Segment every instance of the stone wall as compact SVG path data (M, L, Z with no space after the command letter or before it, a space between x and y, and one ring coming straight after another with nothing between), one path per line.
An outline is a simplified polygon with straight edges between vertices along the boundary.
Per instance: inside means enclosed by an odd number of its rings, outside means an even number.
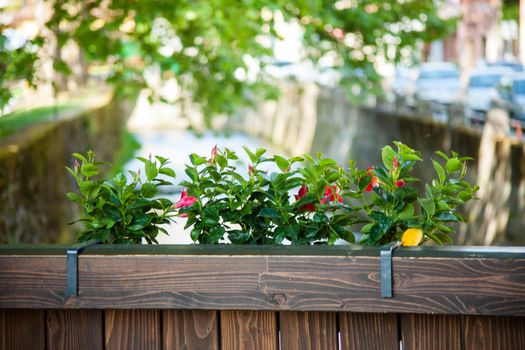
M483 132L459 126L453 126L434 121L429 117L417 117L369 107L356 107L349 103L343 92L335 90L320 90L314 86L296 86L289 84L282 87L283 94L279 100L262 103L258 111L243 112L242 129L251 134L268 139L291 154L296 154L321 152L344 163L353 158L362 168L381 163L380 151L381 147L395 140L399 140L421 151L425 159L439 158L433 153L437 150L453 151L476 158L469 165L469 181L481 184L480 200L471 203L464 209L470 224L460 226L454 240L459 244L491 245L496 244L525 244L525 145L494 131L498 127L488 122ZM427 161L416 168L416 176L428 181L435 177L431 162Z
M100 160L112 161L121 145L121 136L129 110L126 105L110 97L101 104L83 109L58 121L36 125L0 142L0 243L50 243L73 242L76 228L67 224L77 218L79 208L64 195L76 187L70 175L66 173L65 166L73 164L71 154L75 152L84 152L89 148L96 150L97 156Z

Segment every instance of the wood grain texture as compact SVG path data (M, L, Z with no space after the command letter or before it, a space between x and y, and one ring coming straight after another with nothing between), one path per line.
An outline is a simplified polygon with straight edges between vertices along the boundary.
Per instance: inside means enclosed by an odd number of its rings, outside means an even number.
M525 349L525 318L505 317L468 316L467 316L463 317L464 325L464 334L465 350L497 350L514 349L518 350Z
M164 310L162 314L163 324L163 350L215 350L219 349L218 338L218 311L196 310Z
M399 312L502 315L525 316L525 263L520 259L490 259L394 258L394 298L380 298L379 258L375 257L307 256L134 256L80 256L80 297L72 301L74 307L93 308L116 307L125 308L143 307L154 308L206 309L243 309L312 311Z
M66 282L66 256L11 256L5 255L0 257L0 308L60 308L64 307Z
M49 310L47 314L47 348L59 350L78 349L94 350L103 349L103 332L102 311L98 310Z
M105 348L108 350L115 350L124 349L131 350L135 349L140 350L160 350L161 346L161 342L160 311L156 310L105 310Z
M398 327L397 314L358 313L342 312L338 314L339 318L339 328L341 343L341 350L399 350Z
M461 320L460 316L433 315L407 314L403 314L400 318L401 334L402 338L403 350L418 350L420 349L431 350L437 349L448 350L461 350Z
M0 310L0 350L34 350L45 349L45 312L42 310Z
M322 311L385 312L525 316L525 258L479 258L393 257L394 298L380 298L379 258L367 256L323 256L235 255L119 255L115 253L110 255L81 255L79 259L79 296L64 300L65 278L65 258L20 256L0 256L0 305L9 308L65 308L124 309L144 308L159 309L220 309Z
M281 311L279 314L280 319L281 347L282 350L334 350L338 349L338 339L336 321L336 314L332 312L299 312Z
M257 350L261 349L268 350L278 350L278 332L276 316L275 312L261 311L220 311L221 345L221 350Z

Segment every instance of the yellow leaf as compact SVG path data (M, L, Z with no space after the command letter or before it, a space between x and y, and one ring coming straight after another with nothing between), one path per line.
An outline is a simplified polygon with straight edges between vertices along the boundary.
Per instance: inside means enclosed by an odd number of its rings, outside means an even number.
M402 246L418 246L421 241L422 241L423 235L423 231L419 228L409 228L403 233L402 238Z

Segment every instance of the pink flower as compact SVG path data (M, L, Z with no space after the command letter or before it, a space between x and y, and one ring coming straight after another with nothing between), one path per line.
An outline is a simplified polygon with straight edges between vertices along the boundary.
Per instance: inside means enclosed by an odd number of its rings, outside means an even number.
M397 157L394 157L392 163L393 170L396 170L398 168L399 164Z
M331 185L333 186L326 185L324 195L321 199L321 204L325 204L327 202L342 202L342 198L340 194L339 195L340 190L339 189L336 185Z
M299 190L298 194L294 196L296 200L297 201L304 197L308 192L308 187L305 185L303 185ZM304 211L314 212L315 211L315 207L314 203L309 203L302 205L299 209L299 210Z
M74 172L79 172L79 171L81 167L81 166L77 159L75 159L73 163L73 166Z
M250 175L254 175L255 172L253 167L250 165L248 165L248 174Z
M214 164L216 159L218 150L217 145L216 145L212 148L211 153L211 157L208 161L208 164Z
M187 190L183 190L181 194L181 198L176 203L172 205L172 208L177 209L190 206L196 202L197 198L193 196L188 196ZM183 213L182 212L181 217L187 217L187 213Z
M404 186L405 185L405 181L403 179L399 179L401 180L396 181L395 186L399 188Z

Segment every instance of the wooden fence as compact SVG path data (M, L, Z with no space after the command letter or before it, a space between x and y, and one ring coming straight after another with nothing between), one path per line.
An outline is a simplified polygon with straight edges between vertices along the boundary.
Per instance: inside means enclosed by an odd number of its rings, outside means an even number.
M68 285L65 246L1 246L0 251L0 349L312 349L525 349L525 248L401 248L396 250L393 259L393 298L381 298L380 249L340 247L144 246L93 246L85 249L78 258L78 295L67 296Z

